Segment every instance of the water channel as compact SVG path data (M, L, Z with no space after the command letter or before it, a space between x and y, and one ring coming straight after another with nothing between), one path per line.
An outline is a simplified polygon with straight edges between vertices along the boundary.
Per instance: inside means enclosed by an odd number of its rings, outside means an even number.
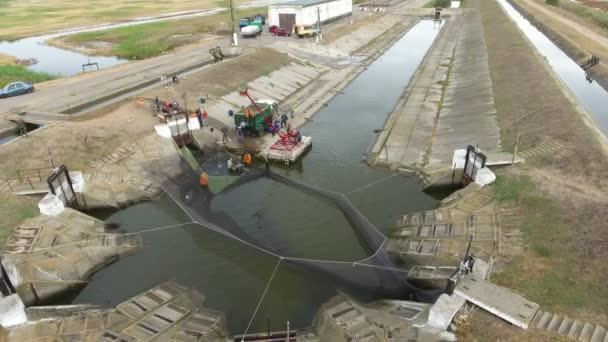
M505 11L515 22L520 29L537 49L555 71L563 82L572 92L577 97L579 101L590 114L604 134L608 134L608 112L607 108L608 100L608 92L600 85L596 82L589 83L586 78L586 72L574 61L539 30L534 26L506 0L497 0L502 6Z
M39 72L44 72L65 77L74 75L83 72L82 65L89 63L98 63L99 69L106 68L128 62L128 60L110 56L96 56L63 49L45 44L50 39L83 32L92 32L169 20L175 20L196 17L201 17L216 14L228 8L214 8L212 9L173 13L155 17L138 18L128 22L112 24L107 24L71 29L59 32L26 38L13 41L0 41L0 53L10 55L23 60L33 58L38 62L27 68ZM282 2L287 0L260 0L237 6L239 8L247 8L267 5Z
M386 230L400 214L434 208L437 201L423 193L417 179L369 168L362 160L375 135L374 130L382 129L385 119L405 89L439 31L431 21L421 21L374 62L301 129L304 134L313 136L313 148L300 163L288 169L273 167L274 171L299 181L344 194L365 217L380 229ZM243 243L195 224L187 224L176 228L145 233L143 249L95 274L86 288L75 298L74 303L93 303L108 306L114 305L164 281L174 279L185 285L195 288L207 296L206 306L226 313L230 332L236 334L244 331L279 259ZM220 193L212 198L209 207L210 214L227 216L239 226L243 233L255 237L263 245L284 256L341 261L357 261L373 253L357 235L342 213L319 198L268 178L257 178ZM282 329L288 319L295 328L308 327L320 305L341 289L361 300L371 300L383 297L380 291L363 291L355 284L343 282L330 273L283 262L279 266L250 331L265 330L268 316L273 329ZM123 230L133 232L191 221L169 197L160 200L136 205L109 216L108 221L120 223ZM335 265L339 272L356 272L351 263Z

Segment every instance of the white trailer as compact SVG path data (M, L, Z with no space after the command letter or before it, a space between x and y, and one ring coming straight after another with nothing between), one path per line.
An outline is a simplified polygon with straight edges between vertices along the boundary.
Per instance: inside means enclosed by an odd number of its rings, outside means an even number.
M295 0L269 6L267 23L271 26L277 26L289 30L293 30L293 25L311 25L316 24L319 18L322 24L331 22L352 15L352 0Z

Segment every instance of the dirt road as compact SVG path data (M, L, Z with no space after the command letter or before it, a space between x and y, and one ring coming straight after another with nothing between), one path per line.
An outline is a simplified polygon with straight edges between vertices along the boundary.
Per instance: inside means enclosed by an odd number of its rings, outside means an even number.
M523 4L527 7L534 10L535 12L539 12L557 21L562 25L576 31L581 34L594 41L598 45L608 50L608 37L604 34L602 34L571 19L566 17L550 6L542 5L535 1L531 0L518 0L516 1Z
M36 93L0 100L0 121L4 121L4 117L21 110L35 110L45 112L63 112L74 108L85 103L117 93L124 93L137 86L149 82L160 81L160 77L164 75L169 77L183 70L195 67L212 60L208 51L210 47L221 46L223 50L227 52L228 41L221 41L213 40L203 44L154 58L122 65L89 74L84 74L73 77L56 80L37 85Z

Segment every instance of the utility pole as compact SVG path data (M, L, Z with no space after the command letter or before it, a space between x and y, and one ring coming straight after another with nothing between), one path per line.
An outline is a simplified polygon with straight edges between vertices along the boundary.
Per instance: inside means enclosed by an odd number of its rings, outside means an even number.
M316 38L316 42L318 45L321 39L322 41L321 28L320 13L320 9L321 8L317 7L317 31Z
M516 156L518 152L518 146L520 138L521 133L518 132L515 143L513 155L512 160L512 165L515 165L515 162Z
M236 29L235 25L234 14L233 0L229 0L230 12L231 22L232 28L232 32L231 45L238 45Z

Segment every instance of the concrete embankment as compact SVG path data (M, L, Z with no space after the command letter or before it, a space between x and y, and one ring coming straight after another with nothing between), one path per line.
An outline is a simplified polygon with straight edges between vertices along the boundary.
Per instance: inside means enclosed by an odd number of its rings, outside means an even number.
M104 222L71 209L66 208L57 216L40 215L23 223L8 239L3 251L2 265L12 286L26 306L45 304L70 291L79 289L86 285L88 278L95 272L123 256L135 251L142 244L137 235L129 236L107 232Z
M487 61L486 49L479 15L477 11L466 9L458 12L448 19L442 32L415 78L386 123L385 130L378 138L369 157L371 164L416 171L430 172L451 167L453 150L471 145L477 145L485 152L497 152L501 146L496 120L492 86Z
M569 39L554 28L535 15L527 8L518 2L513 0L507 0L508 2L539 30L544 34L572 59L580 65L586 63L589 58L593 55L593 51L586 50L579 46L576 42ZM587 70L588 74L605 89L608 89L608 65L603 61L599 61L601 63Z
M64 341L198 341L219 342L227 340L224 314L204 307L205 297L199 293L173 282L167 282L129 299L113 308L105 309L83 306L52 306L21 310L17 310L25 320L11 327L5 327L0 334L1 341L40 341L48 339Z

